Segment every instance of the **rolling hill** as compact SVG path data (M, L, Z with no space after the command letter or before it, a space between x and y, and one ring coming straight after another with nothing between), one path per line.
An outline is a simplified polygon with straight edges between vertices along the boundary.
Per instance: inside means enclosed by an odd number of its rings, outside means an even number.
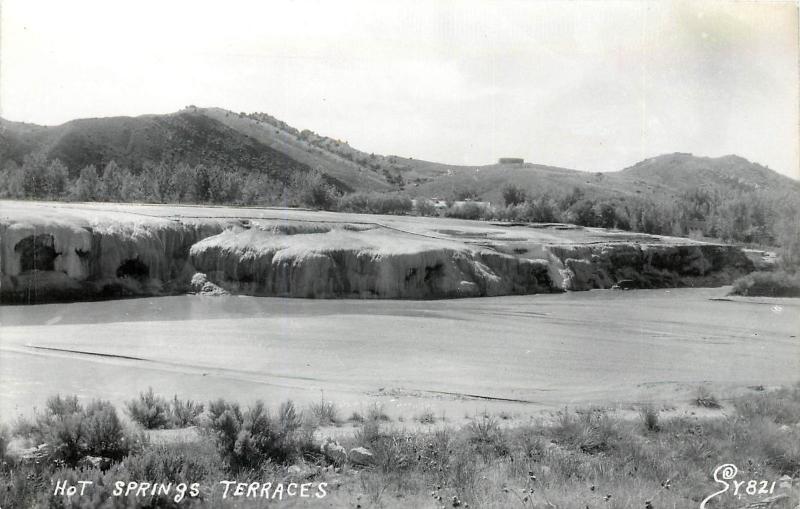
M731 155L716 158L700 157L680 153L663 155L648 159L618 172L594 173L533 164L492 165L472 168L439 176L408 190L415 196L437 196L446 197L462 194L471 194L492 203L502 203L502 189L510 183L534 194L561 194L576 187L585 195L600 199L629 196L638 196L659 201L670 200L690 191L703 188L714 189L727 193L759 191L781 193L795 193L800 200L800 182L794 180L743 158Z
M390 155L371 154L355 149L345 142L306 130L299 130L265 113L244 114L221 109L190 106L174 114L82 119L51 127L0 120L0 169L9 161L21 163L26 154L43 151L49 159L59 158L68 167L72 176L89 163L101 168L111 160L138 172L146 162L159 162L215 165L262 173L278 181L287 182L293 173L319 168L340 191L401 191L413 197L451 197L466 194L495 203L502 203L502 189L509 184L514 184L533 194L562 193L577 188L585 195L600 199L635 196L661 201L668 200L694 189L708 187L728 192L762 191L800 194L800 183L760 165L733 155L715 158L701 157L680 153L657 156L617 172L593 173L535 164L499 164L484 166L456 166Z

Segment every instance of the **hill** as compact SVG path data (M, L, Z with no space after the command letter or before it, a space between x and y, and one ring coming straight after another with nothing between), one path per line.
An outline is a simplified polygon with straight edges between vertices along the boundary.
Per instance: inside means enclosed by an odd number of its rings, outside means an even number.
M26 155L42 152L48 160L58 159L66 165L73 177L88 164L101 169L111 160L138 173L147 163L167 162L172 166L183 163L193 166L199 163L268 174L272 178L285 183L295 170L319 169L339 191L394 191L402 189L408 181L424 182L433 177L461 167L399 157L362 152L337 139L319 135L309 130L299 130L265 113L236 113L219 108L199 108L191 106L173 114L81 119L70 121L58 126L45 126L0 120L0 169L10 161L21 165Z
M535 164L499 164L483 166L450 165L404 157L363 152L340 140L293 127L265 113L236 113L219 108L189 107L173 114L81 119L50 127L0 120L0 169L10 160L20 165L26 155L42 151L48 159L60 159L74 176L86 165L103 168L111 159L137 173L148 162L158 162L214 165L263 174L277 181L287 182L294 171L321 170L340 191L403 191L413 197L443 197L473 196L494 203L502 203L502 189L511 183L535 194L558 193L577 188L587 195L604 198L638 195L658 200L670 200L688 191L700 188L713 188L728 191L800 191L800 184L765 167L733 155L716 158L700 157L679 153L654 157L618 172L593 173Z
M618 172L594 173L534 164L514 164L479 166L443 174L408 190L414 196L443 197L473 196L496 204L503 203L502 192L507 185L515 185L534 195L549 194L559 195L577 188L583 194L600 200L615 197L638 196L657 201L669 201L699 189L715 190L724 194L758 191L780 193L793 192L800 198L800 183L763 166L734 155L712 158L679 153L663 155L647 159Z
M42 152L48 160L57 159L64 163L74 178L84 166L93 165L100 170L111 161L139 173L147 163L168 162L173 166L179 164L217 166L262 174L280 182L288 182L294 172L308 172L310 166L264 144L202 113L185 110L174 114L100 118L74 120L58 126L48 127L2 121L0 136L0 163L6 164L11 161L22 165L25 155ZM344 190L351 190L349 186L336 182Z
M753 191L760 190L775 191L785 189L800 190L800 182L780 174L766 167L735 155L728 155L715 158L694 156L687 153L676 153L663 155L644 160L615 174L620 181L635 184L639 182L663 191L681 191L712 186L720 186L732 191Z

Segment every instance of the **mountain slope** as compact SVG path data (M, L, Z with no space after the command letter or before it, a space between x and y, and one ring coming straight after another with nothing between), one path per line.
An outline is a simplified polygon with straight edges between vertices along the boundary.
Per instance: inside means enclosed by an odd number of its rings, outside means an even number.
M101 169L112 160L137 172L148 162L161 162L214 165L262 173L286 183L296 171L309 171L309 166L255 140L203 114L185 110L174 114L73 120L59 126L45 127L4 121L0 126L0 164L10 160L21 163L24 156L35 151L43 151L49 159L59 158L69 169L73 176L83 167L91 164ZM350 190L350 186L340 185L343 190Z
M315 146L300 137L298 131L282 123L271 123L266 120L238 114L219 108L199 108L191 110L221 123L233 130L249 137L277 152L281 153L304 165L319 169L352 189L382 191L389 191L393 187L384 176L373 169L359 164L336 153Z
M668 201L695 189L707 187L727 193L758 191L800 194L800 183L738 156L710 158L678 153L654 157L618 172L593 173L535 164L501 164L482 166L457 166L400 157L367 153L353 148L346 142L317 134L309 130L299 130L265 113L243 114L216 108L190 107L173 114L74 120L58 126L50 127L0 120L0 169L10 160L20 163L26 154L42 150L49 159L58 158L67 165L73 176L89 163L101 168L111 159L138 172L146 162L159 162L215 165L263 173L280 182L287 182L294 172L318 168L342 191L371 191L384 192L402 190L411 196L452 198L464 194L501 205L503 188L512 183L533 195L562 195L576 189L588 197L599 199L639 196L654 201Z
M757 191L780 194L793 193L800 200L800 183L765 167L737 156L727 156L716 158L698 157L687 154L667 154L645 160L633 166L617 172L593 173L533 164L490 165L442 175L409 190L411 194L418 196L451 197L466 193L497 204L502 203L502 189L511 184L522 188L532 195L561 195L576 188L589 198L600 199L615 197L638 196L655 201L668 201L699 188L715 189L726 194Z
M748 191L761 190L800 189L800 183L759 164L751 162L739 156L731 155L716 158L699 157L684 153L675 153L649 158L621 171L616 174L621 182L630 182L643 181L653 186L680 191L714 184L732 190Z

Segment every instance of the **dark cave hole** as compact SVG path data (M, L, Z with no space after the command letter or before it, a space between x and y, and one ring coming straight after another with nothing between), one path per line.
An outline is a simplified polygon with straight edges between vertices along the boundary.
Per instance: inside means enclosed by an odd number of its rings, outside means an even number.
M59 255L54 248L54 239L52 235L46 234L40 234L26 237L19 241L15 246L14 250L20 254L20 263L22 272L38 270L41 271L53 271L55 258Z
M143 280L149 277L149 267L137 258L125 260L118 268L116 274L118 278L123 278L127 277L139 280Z

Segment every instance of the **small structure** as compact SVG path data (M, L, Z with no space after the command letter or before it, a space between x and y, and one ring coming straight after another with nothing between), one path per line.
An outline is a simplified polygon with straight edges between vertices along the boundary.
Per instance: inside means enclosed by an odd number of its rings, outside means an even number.
M524 164L524 158L503 157L498 159L498 163L501 164Z

